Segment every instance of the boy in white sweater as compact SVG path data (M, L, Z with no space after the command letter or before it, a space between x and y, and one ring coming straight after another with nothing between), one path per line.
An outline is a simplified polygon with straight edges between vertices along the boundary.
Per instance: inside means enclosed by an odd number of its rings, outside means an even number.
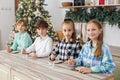
M32 45L26 49L22 49L21 52L22 54L29 53L29 56L33 58L42 57L48 56L51 52L52 50L52 45L53 41L52 40L47 34L48 29L48 25L47 22L38 20L35 25L37 33L38 33L39 37L37 37Z

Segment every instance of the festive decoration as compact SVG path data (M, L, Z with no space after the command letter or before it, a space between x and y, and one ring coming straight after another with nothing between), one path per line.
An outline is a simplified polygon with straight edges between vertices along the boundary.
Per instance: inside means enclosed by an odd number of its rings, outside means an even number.
M102 7L95 7L97 8L92 8L88 10L87 8L83 8L76 10L71 10L71 8L68 12L67 10L66 13L65 18L70 18L76 22L76 21L79 22L87 22L92 19L96 19L102 22L107 22L111 25L117 25L120 29L120 9L115 7L104 8Z
M7 46L13 45L12 44L14 39L15 33L14 31L11 31L9 35L9 41L6 42Z
M27 28L28 28L28 32L29 32L33 40L37 37L36 31L34 27L36 21L39 20L43 20L47 21L47 22L49 26L48 34L54 41L57 40L57 35L50 21L50 17L52 16L50 16L48 11L44 9L43 5L44 6L47 6L47 4L44 4L44 0L19 0L19 4L18 8L16 12L16 21L20 19L20 18L24 18L28 23ZM13 25L13 31L16 32L17 32L15 29L15 25Z
M41 15L41 14L37 8L37 11L33 12L35 15L35 17L37 17Z
M39 0L35 0L36 7L37 6L41 5L40 4L40 1Z
M104 0L99 0L99 5L104 5Z

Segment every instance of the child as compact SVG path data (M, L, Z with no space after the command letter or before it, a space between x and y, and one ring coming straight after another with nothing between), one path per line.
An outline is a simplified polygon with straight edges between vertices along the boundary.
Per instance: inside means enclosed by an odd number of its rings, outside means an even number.
M78 54L81 48L81 46L79 42L76 42L76 35L75 31L74 22L70 19L65 19L63 23L62 24L62 31L64 38L63 40L59 41L55 48L55 50L54 48L50 56L50 60L55 60L55 59L59 53L60 55L60 60L65 61L69 59L71 55L72 57L73 55L73 59L74 58L78 57Z
M86 26L86 30L89 40L83 47L77 59L73 60L74 59L70 59L66 62L71 65L82 66L82 67L78 69L79 72L84 73L93 73L91 72L96 73L98 72L103 73L110 73L114 71L115 67L115 65L112 59L112 56L109 49L108 44L107 46L104 42L103 44L103 32L102 25L96 20L92 20L88 22Z
M53 41L52 40L47 34L48 28L48 24L44 21L42 21L38 20L35 24L37 32L39 36L40 37L37 37L32 45L26 49L22 49L21 52L22 54L29 53L30 53L29 56L33 58L42 57L48 56L51 52L52 50L52 45Z
M18 31L19 32L15 34L14 40L12 46L10 47L7 46L6 49L7 52L15 51L19 51L23 48L27 48L28 47L32 44L32 40L30 36L27 32L26 30L27 26L26 28L27 24L24 19L19 19L16 23L16 28Z

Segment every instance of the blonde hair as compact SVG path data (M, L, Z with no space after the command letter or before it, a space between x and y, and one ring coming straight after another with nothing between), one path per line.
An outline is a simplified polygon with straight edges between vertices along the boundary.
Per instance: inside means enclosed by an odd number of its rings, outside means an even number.
M98 39L96 40L98 40L96 48L94 54L95 57L99 58L102 54L102 50L103 38L103 29L102 31L98 37ZM102 27L101 23L97 20L93 19L94 20L90 20L87 24L88 26L91 22L92 23L98 27L98 29L102 29ZM90 40L89 37L88 40ZM87 26L86 25L86 27L87 27Z
M64 19L64 20L62 24L62 25L65 24L70 24L73 28L73 33L71 39L72 37L73 42L76 42L76 37L75 26L73 20L69 19Z
M19 19L16 23L16 25L23 23L25 25L23 26L27 26L27 22L23 19Z

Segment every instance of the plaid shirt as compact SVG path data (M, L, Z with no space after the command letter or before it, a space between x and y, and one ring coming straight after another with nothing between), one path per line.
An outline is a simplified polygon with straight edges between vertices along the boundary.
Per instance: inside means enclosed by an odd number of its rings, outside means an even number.
M108 46L104 43L103 42L102 49L102 56L101 54L100 58L98 58L94 57L94 53L95 47L92 46L91 41L90 41L86 43L81 50L79 55L77 59L76 60L76 65L78 66L82 66L86 67L91 68L92 72L97 72L106 73L110 73L114 71L115 67L115 65L112 59L112 55L111 54Z
M55 48L53 49L52 54L56 55L56 57L59 53L60 57L61 58L59 59L64 61L68 59L69 58L71 57L69 56L73 56L73 58L77 58L81 48L80 42L73 42L72 39L68 42L64 42L66 41L64 40L59 41Z

